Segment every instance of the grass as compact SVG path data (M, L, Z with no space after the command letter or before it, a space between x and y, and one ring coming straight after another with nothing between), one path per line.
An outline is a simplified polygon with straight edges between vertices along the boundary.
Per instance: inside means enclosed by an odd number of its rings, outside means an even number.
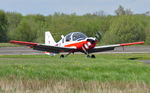
M150 73L150 66L141 62L137 61L137 60L141 60L145 59L150 60L150 54L102 54L100 55L96 55L97 58L95 59L86 58L85 55L71 55L66 58L62 59L60 59L58 55L54 57L52 57L44 55L0 55L0 93L2 92L7 93L9 92L14 93L18 92L19 93L27 93L25 92L32 93L52 93L69 93L73 92L82 93L100 93L98 92L107 93L139 93L143 92L147 93L150 92L150 79L149 81Z

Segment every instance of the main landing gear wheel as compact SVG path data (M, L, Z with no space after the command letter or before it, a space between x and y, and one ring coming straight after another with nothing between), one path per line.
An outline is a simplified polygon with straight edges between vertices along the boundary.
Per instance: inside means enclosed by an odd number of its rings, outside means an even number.
M95 58L95 55L91 55L91 58Z
M64 58L64 55L60 55L60 58Z

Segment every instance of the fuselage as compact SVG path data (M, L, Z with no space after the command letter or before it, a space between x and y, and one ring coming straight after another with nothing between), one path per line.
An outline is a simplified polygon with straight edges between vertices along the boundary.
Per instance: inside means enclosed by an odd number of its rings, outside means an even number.
M77 50L82 52L85 48L85 50L89 50L93 48L94 48L97 43L97 42L96 38L88 37L82 33L78 32L72 32L74 33L70 33L64 37L63 35L63 37L56 45L56 46L67 47L73 47L77 49Z

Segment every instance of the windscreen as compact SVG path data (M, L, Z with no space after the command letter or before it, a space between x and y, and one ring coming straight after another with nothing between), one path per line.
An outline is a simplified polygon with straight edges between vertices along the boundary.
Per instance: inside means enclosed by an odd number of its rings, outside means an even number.
M75 32L76 33L73 33L72 37L74 42L75 41L80 41L85 39L86 37L87 39L87 36L80 32Z
M71 34L73 33L68 33L70 34L66 35L66 42L70 41L71 39Z

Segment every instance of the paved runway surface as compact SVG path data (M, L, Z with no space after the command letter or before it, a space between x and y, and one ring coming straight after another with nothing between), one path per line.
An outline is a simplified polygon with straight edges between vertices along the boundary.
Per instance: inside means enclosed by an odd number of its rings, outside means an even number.
M32 48L24 47L1 47L0 50L0 55L43 55L44 53L44 52L33 50ZM114 49L116 50L104 52L99 52L99 54L102 53L150 53L150 46L129 46L125 47L124 48L122 47L118 47Z
M44 54L44 52L33 50L32 48L24 47L1 47L0 50L0 55L37 55L35 54L39 55Z
M34 50L30 48L26 47L1 47L0 50L0 55L45 55L44 52ZM131 46L127 46L127 47L122 48L124 47L118 47L114 49L116 50L104 52L99 52L98 54L114 53L150 53L150 46L133 46L135 47ZM145 64L150 64L150 60L139 60L142 62L147 63Z
M147 64L150 64L150 60L138 60Z

